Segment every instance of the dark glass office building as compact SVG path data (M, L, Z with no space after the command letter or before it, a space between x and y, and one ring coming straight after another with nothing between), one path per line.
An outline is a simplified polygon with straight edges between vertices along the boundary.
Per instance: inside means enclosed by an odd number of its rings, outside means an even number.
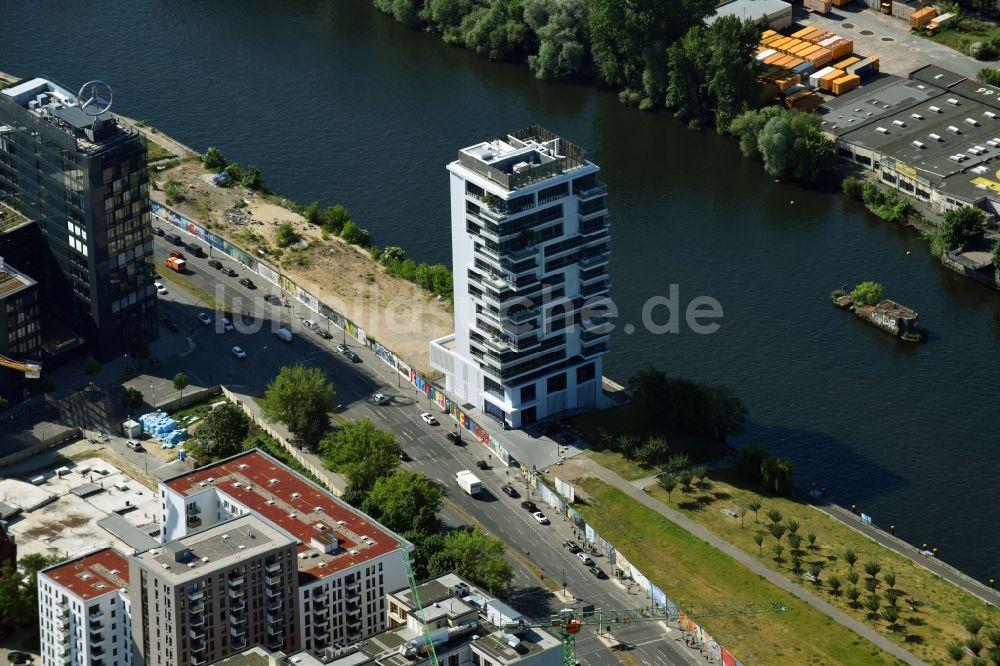
M137 342L151 342L157 335L156 301L145 145L139 132L117 120L108 112L93 117L78 106L75 94L48 80L35 78L0 91L0 200L35 222L41 232L43 257L39 263L27 256L6 258L13 265L30 261L41 274L30 275L39 282L43 328L50 317L84 337L94 357L104 361L124 354Z

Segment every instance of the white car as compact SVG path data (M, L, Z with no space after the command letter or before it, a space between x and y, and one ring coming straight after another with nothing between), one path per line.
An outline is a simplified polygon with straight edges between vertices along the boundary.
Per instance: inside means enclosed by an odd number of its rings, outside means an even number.
M421 413L420 417L423 421L429 425L439 425L437 420L432 414L424 412L426 413Z
M584 552L581 551L576 554L577 558L584 564L591 567L594 563L592 559Z
M227 318L223 317L220 321L223 327L224 331L228 332L234 330L234 327L231 321Z
M302 321L303 326L311 329L317 326L317 322L314 320L308 319L306 319Z
M197 314L197 318L202 324L207 326L213 323L213 318L206 313L202 312Z
M541 512L540 511L532 513L532 517L540 524L545 525L549 525L549 519Z
M234 356L239 359L243 359L247 357L246 353L241 347L237 346L233 346L231 351Z
M379 405L384 405L389 403L389 399L383 394L379 392L372 395L371 398L372 402Z
M159 295L164 295L168 293L168 291L164 284L160 282L154 282L154 286L156 290Z

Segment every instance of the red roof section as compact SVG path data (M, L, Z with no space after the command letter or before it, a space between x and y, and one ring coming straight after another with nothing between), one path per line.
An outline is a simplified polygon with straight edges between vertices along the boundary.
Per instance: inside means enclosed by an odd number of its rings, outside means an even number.
M113 548L108 547L73 560L68 561L44 571L44 575L66 588L86 601L114 592L121 588L128 588L129 577L128 560L123 554Z
M163 482L168 488L186 497L213 487L289 533L299 540L297 553L318 552L310 543L314 536L328 536L335 531L340 548L330 555L320 552L318 556L298 560L301 584L324 578L350 567L372 560L400 548L395 536L385 528L326 491L320 489L286 466L259 451L254 450ZM368 543L362 537L370 537Z

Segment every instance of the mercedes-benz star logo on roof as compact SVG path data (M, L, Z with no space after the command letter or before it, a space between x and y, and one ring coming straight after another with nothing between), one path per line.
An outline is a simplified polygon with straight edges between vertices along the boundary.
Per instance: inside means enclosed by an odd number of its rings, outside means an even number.
M99 80L92 80L84 84L81 88L77 96L77 104L88 116L97 117L109 110L113 100L113 94L112 90L108 84Z

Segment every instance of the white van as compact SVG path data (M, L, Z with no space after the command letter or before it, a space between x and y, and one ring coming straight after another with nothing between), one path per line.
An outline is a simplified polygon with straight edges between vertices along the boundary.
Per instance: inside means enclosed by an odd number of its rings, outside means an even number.
M285 342L292 342L292 333L288 329L281 327L283 328L279 328L275 331L275 335L281 340Z

